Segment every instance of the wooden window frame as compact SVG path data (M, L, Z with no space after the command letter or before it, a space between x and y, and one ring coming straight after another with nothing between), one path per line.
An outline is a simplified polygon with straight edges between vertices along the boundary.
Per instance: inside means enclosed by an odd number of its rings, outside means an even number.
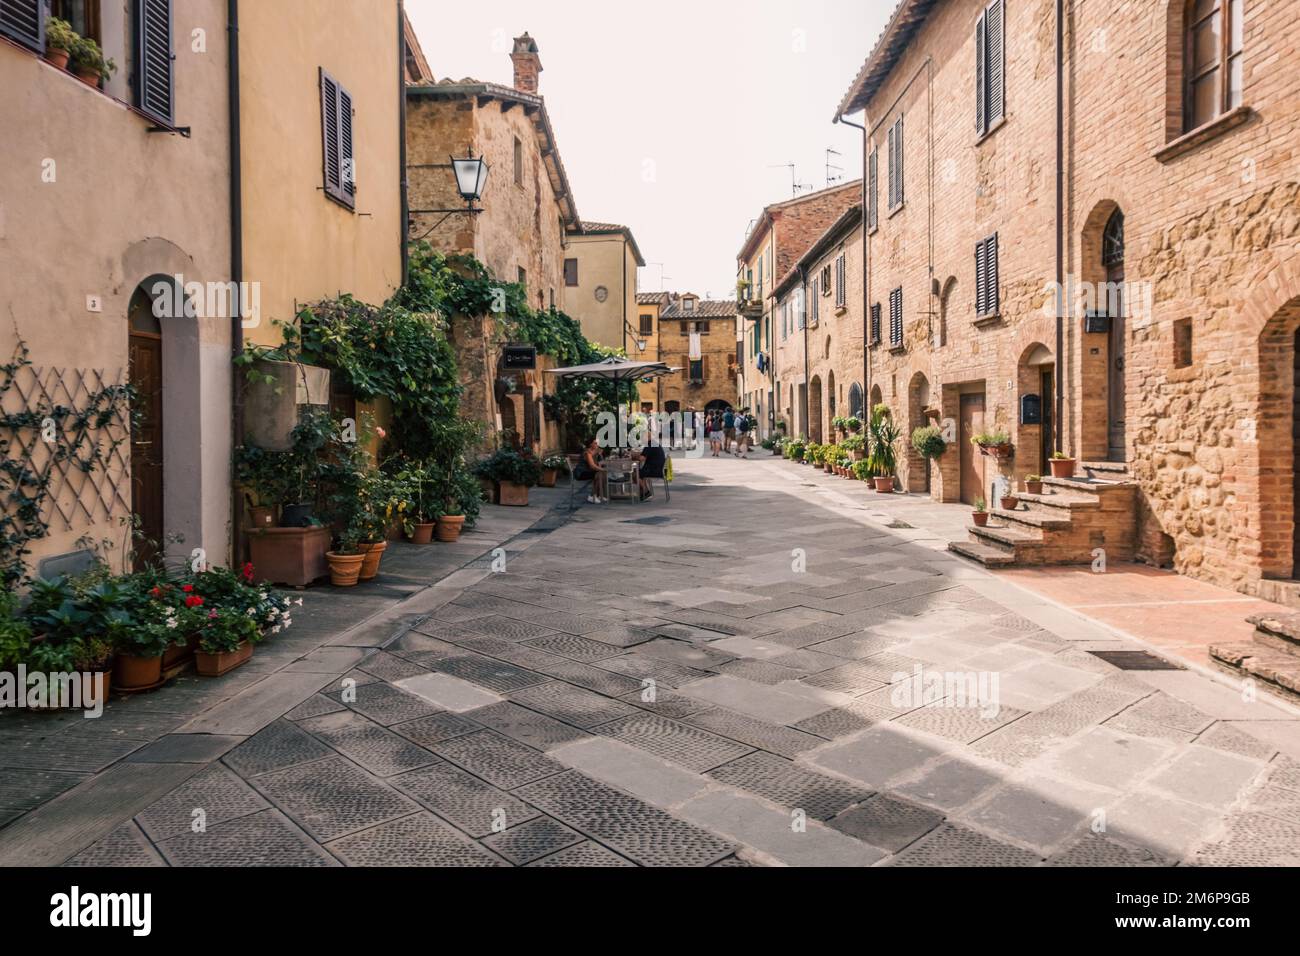
M1213 0L1214 6L1208 13L1196 19L1197 0L1184 0L1182 40L1182 85L1181 94L1183 114L1182 133L1189 133L1213 122L1239 106L1244 98L1244 66L1242 70L1243 89L1237 102L1232 101L1231 75L1233 62L1244 59L1244 0ZM1219 18L1219 36L1215 59L1198 72L1195 61L1195 37L1197 29L1215 17ZM1201 119L1196 116L1195 92L1197 83L1217 72L1215 80L1215 114ZM1239 48L1234 51L1232 44L1232 13L1239 9L1243 18L1243 25Z

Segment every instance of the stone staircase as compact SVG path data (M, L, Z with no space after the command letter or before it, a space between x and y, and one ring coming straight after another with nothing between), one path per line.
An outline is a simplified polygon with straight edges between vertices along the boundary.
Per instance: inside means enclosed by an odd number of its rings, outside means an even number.
M948 550L989 567L1093 564L1096 550L1104 550L1107 561L1134 561L1137 544L1137 490L1123 464L1083 464L1075 479L1044 478L1043 494L1017 493L1021 507L1014 511L991 509L989 526L968 528L969 540L950 542Z
M1247 620L1257 628L1252 642L1243 644L1210 645L1209 652L1211 660L1219 669L1244 677L1256 679L1269 690L1294 703L1300 703L1300 614L1278 616L1260 615Z

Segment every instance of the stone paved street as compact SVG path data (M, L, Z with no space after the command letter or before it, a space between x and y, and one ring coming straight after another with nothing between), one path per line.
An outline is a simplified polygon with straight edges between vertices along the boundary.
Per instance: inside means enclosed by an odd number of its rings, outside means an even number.
M337 636L266 677L247 669L236 697L184 717L163 703L217 694L200 682L115 706L112 726L57 737L61 763L23 755L22 726L0 727L1 806L43 806L0 832L0 860L12 862L57 827L61 861L81 865L429 865L434 866L1037 865L1300 864L1300 727L1294 712L1267 699L1249 701L1226 681L1155 658L1137 662L1168 669L1120 669L1090 652L1142 651L1110 630L946 553L942 534L905 525L877 508L862 485L823 477L785 461L762 459L680 461L671 504L585 506L566 522L550 521L506 541L506 573L493 573L489 557L432 574L357 640ZM66 822L79 791L93 787L99 811L93 825ZM147 763L153 791L130 775ZM928 675L939 675L942 689L924 695ZM137 726L154 741L140 752Z

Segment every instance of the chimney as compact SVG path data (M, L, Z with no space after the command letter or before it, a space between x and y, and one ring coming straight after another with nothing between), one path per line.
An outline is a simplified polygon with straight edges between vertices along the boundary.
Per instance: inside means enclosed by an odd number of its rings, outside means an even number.
M521 92L537 94L539 89L539 75L543 70L536 42L526 31L522 36L515 38L511 57L514 67L514 87Z

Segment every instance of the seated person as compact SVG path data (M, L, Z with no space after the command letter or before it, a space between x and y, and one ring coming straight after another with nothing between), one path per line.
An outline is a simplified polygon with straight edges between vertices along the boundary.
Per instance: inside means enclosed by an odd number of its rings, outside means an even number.
M648 445L637 455L636 460L640 466L639 474L640 498L643 501L653 497L652 487L650 483L650 479L658 478L663 480L665 469L665 452L661 445Z
M602 455L596 438L591 438L584 448L582 458L575 471L574 476L578 481L591 481L593 494L587 498L588 503L597 504L608 503L607 490L607 472L602 463Z

